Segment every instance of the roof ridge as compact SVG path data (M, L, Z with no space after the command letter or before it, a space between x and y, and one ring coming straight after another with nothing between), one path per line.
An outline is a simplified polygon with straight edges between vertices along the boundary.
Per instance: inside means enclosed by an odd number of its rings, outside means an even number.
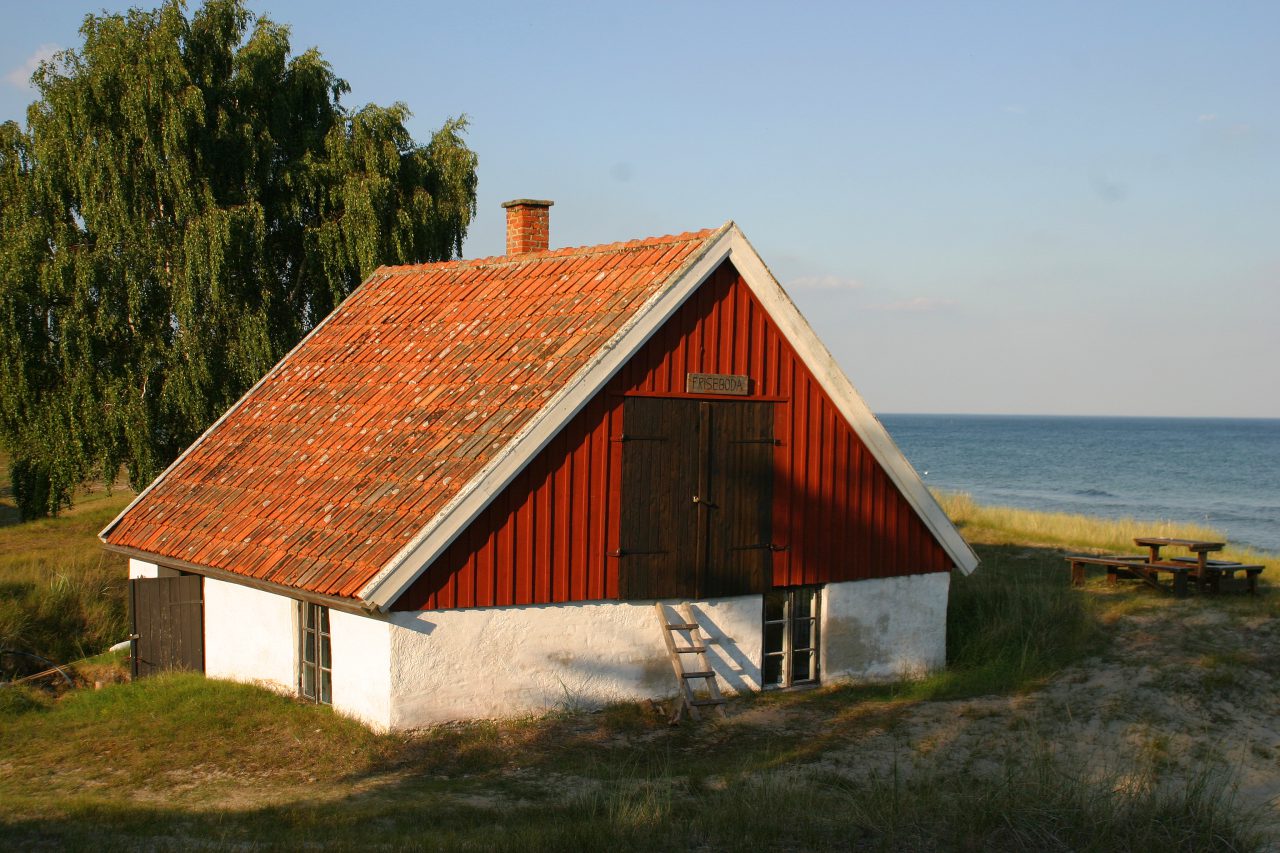
M699 230L589 246L565 247L518 255L502 255L473 259L457 259L449 261L379 266L371 275L388 276L404 271L439 270L455 268L480 269L536 263L568 257L590 257L613 254L704 240L716 233L718 227Z

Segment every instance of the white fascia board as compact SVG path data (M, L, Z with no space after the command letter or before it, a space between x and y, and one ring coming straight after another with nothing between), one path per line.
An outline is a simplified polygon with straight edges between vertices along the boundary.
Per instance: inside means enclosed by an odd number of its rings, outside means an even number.
M978 566L978 556L964 539L825 346L820 340L740 230L733 225L730 236L730 260L801 359L871 453L959 569L967 575Z
M732 235L738 231L731 221L707 238L702 248L670 276L668 280L529 421L357 594L367 607L384 612L526 466L660 328L729 255Z
M235 411L263 384L282 370L297 351L343 310L352 296L376 278L385 277L381 266L363 282L324 318L234 403L168 466L143 489L115 518L98 533L98 538L103 542L116 525L151 491L155 488L225 420Z

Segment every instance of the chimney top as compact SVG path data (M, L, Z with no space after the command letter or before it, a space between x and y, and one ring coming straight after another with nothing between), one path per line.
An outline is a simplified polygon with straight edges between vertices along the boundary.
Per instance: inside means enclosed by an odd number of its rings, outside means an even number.
M549 246L549 207L553 205L552 200L514 199L501 204L507 211L507 256L547 250Z
M519 206L542 207L550 207L555 203L550 200L542 200L536 199L522 198L504 202L500 205L504 208L510 208Z

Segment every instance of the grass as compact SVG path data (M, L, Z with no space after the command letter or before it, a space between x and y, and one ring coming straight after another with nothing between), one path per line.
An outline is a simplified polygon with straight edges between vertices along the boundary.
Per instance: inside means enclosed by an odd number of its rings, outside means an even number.
M31 652L63 664L102 652L128 635L125 596L127 580L126 560L104 552L95 535L132 499L127 489L108 494L101 488L81 492L75 505L58 517L20 523L8 479L8 458L0 453L0 648Z
M1205 775L1184 786L1164 787L1151 775L1098 775L1046 755L1001 762L986 774L960 770L852 776L827 770L819 755L784 758L775 739L746 737L738 726L672 728L627 706L596 714L442 727L415 735L379 735L328 711L255 688L179 674L51 699L33 698L0 710L6 740L0 770L0 825L9 844L20 847L167 849L189 846L194 839L218 849L417 847L448 850L676 849L1057 850L1249 850L1260 843L1241 820L1228 785ZM818 722L836 739L849 735L842 713L831 713Z

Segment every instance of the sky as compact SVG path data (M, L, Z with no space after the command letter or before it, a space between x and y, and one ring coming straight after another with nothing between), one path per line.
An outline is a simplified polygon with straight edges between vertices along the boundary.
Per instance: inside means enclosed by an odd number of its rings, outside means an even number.
M479 157L479 210L463 249L465 258L503 253L505 199L551 198L551 246L589 245L737 223L876 412L1255 417L1280 418L1280 4L1148 2L975 3L529 2L332 2L324 0L250 0L249 9L291 27L294 52L316 47L351 86L345 105L406 103L415 114L408 127L421 143L449 116L469 116L468 143ZM35 95L27 81L38 57L77 45L84 14L151 3L0 0L0 120L21 120Z

